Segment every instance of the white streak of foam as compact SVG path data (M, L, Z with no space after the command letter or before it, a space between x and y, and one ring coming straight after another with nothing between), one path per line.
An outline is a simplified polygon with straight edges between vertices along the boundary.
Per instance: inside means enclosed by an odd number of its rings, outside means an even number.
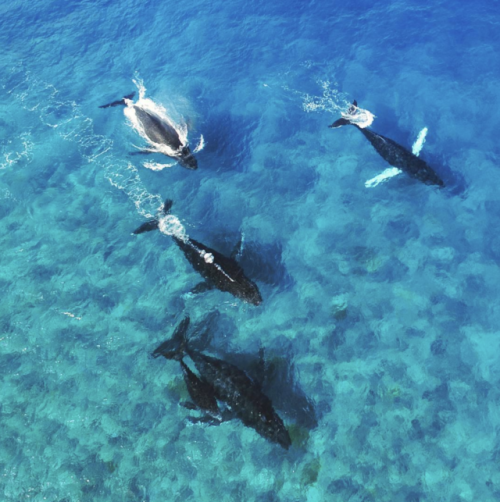
M317 83L322 87L323 91L321 96L311 95L307 93L301 93L297 91L292 91L292 92L301 96L303 101L302 107L307 113L321 111L336 113L340 111L346 107L341 95L337 89L331 87L332 85L330 81L326 80L318 80ZM284 90L291 90L285 85Z
M105 167L106 176L111 185L123 191L135 205L137 212L147 219L154 218L161 209L163 205L163 201L159 195L149 193L141 181L139 174L135 166L129 163L125 165L123 162L116 162L108 158Z
M412 153L417 156L419 156L425 142L428 129L427 127L424 127L419 133L415 142L412 147Z

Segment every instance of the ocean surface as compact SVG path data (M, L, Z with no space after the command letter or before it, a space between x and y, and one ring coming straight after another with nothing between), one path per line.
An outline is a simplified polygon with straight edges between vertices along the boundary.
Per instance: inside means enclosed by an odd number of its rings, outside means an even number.
M0 3L0 500L7 502L189 502L351 502L500 501L500 233L500 149L497 137L500 118L500 1L303 1L104 1L18 0ZM201 415L180 405L188 398L179 363L150 357L185 315L190 315L196 332L208 332L206 352L251 371L262 354L268 372L262 386L289 430L293 445L287 452L236 420L213 426L188 420ZM170 237L159 232L131 235L168 197L174 201L172 210L186 234L229 256L242 239L240 264L262 292L263 303L256 307L215 289L195 296L189 292L201 280ZM184 130L200 166L191 172L163 155L129 155L145 143L127 121L122 107L98 108L140 89ZM328 129L353 100L376 116L371 128L410 149L423 129L428 129L419 155L445 180L445 188L424 185L403 173L379 183L369 182L390 167L355 127Z

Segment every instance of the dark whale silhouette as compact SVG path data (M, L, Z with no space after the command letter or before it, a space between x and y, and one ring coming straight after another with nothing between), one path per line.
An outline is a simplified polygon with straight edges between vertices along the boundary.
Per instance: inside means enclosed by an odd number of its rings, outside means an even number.
M139 104L134 104L131 101L136 93L132 93L124 98L105 105L102 105L98 108L105 108L119 106L127 106L133 109L136 117L143 129L152 148L132 152L132 154L139 154L162 153L178 161L180 165L188 169L196 170L198 166L197 162L188 145L183 144L177 131L173 126L150 110L143 109ZM158 151L153 147L156 145L164 145L173 150L173 155L168 155L162 151Z
M355 123L349 119L349 114L354 117L357 107L357 103L355 100L349 110L347 115L339 119L329 126L331 128L338 128L345 125L352 125L359 129L372 145L382 158L388 162L391 166L399 168L410 176L419 180L428 185L436 185L443 187L444 183L434 170L428 164L408 150L391 139L374 132L367 128L361 128Z
M230 407L235 416L241 420L246 426L254 429L263 437L280 445L287 450L291 444L291 438L281 419L274 409L271 401L262 391L259 385L243 371L234 365L220 359L206 355L190 347L186 335L187 329L176 328L173 337L162 344L152 353L154 357L162 356L168 359L182 360L186 354L190 357L201 376L212 388L217 399ZM180 323L189 324L189 316Z
M238 250L238 245L231 257L227 257L215 250L189 237L182 239L172 234L174 241L183 252L193 268L206 280L193 288L192 293L199 293L214 288L230 293L234 296L254 305L258 305L263 301L257 285L245 276L244 271L234 258ZM147 221L132 233L139 234L157 229L161 221L157 218ZM168 214L173 203L171 200L166 200L160 217Z
M213 387L203 378L198 377L185 363L181 357L180 362L185 383L192 402L181 403L188 409L197 409L208 414L200 421L216 421L220 422L223 420L221 412L219 408ZM172 340L185 340L186 333L189 327L190 320L187 316L177 327L172 337ZM153 352L153 357L161 356L163 351L170 351L171 340L168 340Z

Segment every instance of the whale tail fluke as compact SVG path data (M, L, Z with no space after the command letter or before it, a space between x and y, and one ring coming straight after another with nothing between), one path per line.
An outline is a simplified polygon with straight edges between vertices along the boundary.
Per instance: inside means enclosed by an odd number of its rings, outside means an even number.
M99 108L105 108L118 106L123 105L121 106L126 106L126 100L131 100L135 96L135 92L134 92L119 100L103 105L99 106Z
M159 228L159 221L158 217L148 221L143 224L133 231L133 234L137 235L143 233L155 230ZM173 201L169 199L166 199L159 216L169 214L170 211L173 204Z
M344 118L340 118L330 125L327 127L332 128L337 128L341 127L345 125L351 124L352 123L348 120Z
M133 231L133 234L137 235L143 233L151 231L158 229L159 225L159 223L158 219L154 219L148 221L144 223L139 227Z
M179 324L176 328L171 338L163 343L155 349L152 355L155 358L162 356L167 359L182 360L187 347L187 332L190 322L189 316L186 316Z

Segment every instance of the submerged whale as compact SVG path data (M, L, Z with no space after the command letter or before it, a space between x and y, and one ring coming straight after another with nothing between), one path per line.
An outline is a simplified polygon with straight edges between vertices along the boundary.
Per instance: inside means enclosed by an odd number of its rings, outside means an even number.
M271 401L262 391L259 384L254 381L243 371L236 366L220 359L206 355L190 347L186 335L190 317L186 317L176 329L172 338L161 344L153 353L154 357L162 356L166 358L182 361L186 355L190 357L199 373L202 380L209 384L208 394L213 393L218 400L224 403L230 408L232 413L243 422L245 426L252 428L265 438L280 445L287 450L291 444L291 438L281 419L274 409Z
M203 411L207 415L199 421L211 421L212 423L221 422L223 418L217 402L215 391L211 385L202 377L198 377L185 363L181 357L179 360L188 392L192 402L185 402L181 404L186 408ZM186 339L185 335L189 327L190 322L190 318L186 317L176 328L171 340L165 342L153 352L153 356L157 357L164 352L171 350L172 340L178 340L183 341Z
M254 305L258 305L263 301L258 288L255 283L246 277L241 267L235 259L239 249L239 244L231 257L227 257L203 244L186 236L182 238L174 234L172 237L177 245L183 252L186 258L197 272L206 280L198 285L191 292L198 293L214 288L230 293L234 296ZM133 234L139 234L160 228L164 220L168 215L173 204L172 200L166 200L163 209L158 218L147 221L135 230Z
M391 166L399 168L410 176L419 180L426 184L431 185L444 186L444 182L432 168L428 164L408 150L391 139L383 136L368 129L360 127L355 121L357 107L357 103L355 100L346 114L328 127L331 128L338 128L345 125L352 125L359 129L372 145L382 158L388 162Z
M158 115L151 107L147 107L141 103L150 101L140 99L136 104L132 100L135 94L133 93L124 98L99 107L104 108L119 106L126 106L126 114L133 124L136 124L139 131L149 144L149 148L132 152L135 154L161 153L178 161L179 164L185 168L194 170L198 167L196 159L192 153L187 143L183 141L175 125L165 117Z

